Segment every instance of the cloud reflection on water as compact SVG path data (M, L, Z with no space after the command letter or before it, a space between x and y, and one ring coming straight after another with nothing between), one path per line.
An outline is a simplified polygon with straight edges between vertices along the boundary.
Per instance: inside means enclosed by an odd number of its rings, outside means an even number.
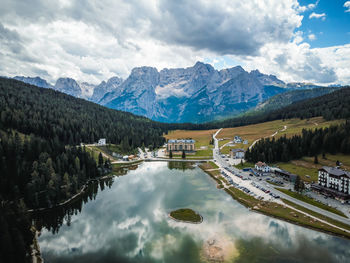
M235 201L224 192L215 188L214 182L199 169L183 171L168 169L166 163L143 163L136 171L131 171L125 176L117 178L111 189L106 189L98 194L96 200L91 201L84 206L81 214L73 216L71 226L62 226L58 234L54 235L44 230L39 240L45 260L52 262L179 262L184 259L188 262L199 262L202 243L213 237L222 238L233 243L239 252L235 262L263 262L267 259L273 262L341 262L350 256L348 251L349 241L334 237L307 229L249 211ZM200 213L204 218L204 222L198 225L176 222L168 218L167 214L173 209L178 207L190 207ZM253 261L245 261L248 257ZM247 256L248 250L252 255Z

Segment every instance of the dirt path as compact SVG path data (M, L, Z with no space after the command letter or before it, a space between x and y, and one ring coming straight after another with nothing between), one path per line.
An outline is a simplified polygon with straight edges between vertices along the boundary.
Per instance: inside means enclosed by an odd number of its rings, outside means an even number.
M252 147L259 141L263 138L273 137L277 135L279 132L283 132L283 131L287 130L288 127L285 125L282 130L278 131L280 130L278 130L269 136L263 137L258 139L253 142L251 146L249 146L249 150L251 150Z
M98 150L91 148L96 145L85 145L85 147L87 147L92 151L97 151L95 152L99 151L102 155L104 158L109 159L111 160L111 164L113 164L120 163L114 159L115 158L107 154L101 150Z
M232 141L230 141L226 143L220 147L220 151L221 150L227 145L232 143Z

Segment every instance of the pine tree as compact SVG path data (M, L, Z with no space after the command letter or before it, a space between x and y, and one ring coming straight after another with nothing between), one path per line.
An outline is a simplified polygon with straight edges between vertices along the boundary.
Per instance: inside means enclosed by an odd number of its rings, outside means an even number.
M101 152L100 151L98 158L98 167L102 168L103 166L104 161L103 163L103 157Z
M182 152L182 159L185 159L186 158L186 154L184 150Z
M318 160L318 156L316 154L314 157L314 164L318 164L319 163Z
M173 158L173 154L171 149L169 153L169 158L172 159Z

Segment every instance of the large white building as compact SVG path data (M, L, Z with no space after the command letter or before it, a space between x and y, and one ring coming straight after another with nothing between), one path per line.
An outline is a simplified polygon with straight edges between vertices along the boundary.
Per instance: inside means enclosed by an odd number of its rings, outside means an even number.
M236 159L244 159L245 153L244 149L231 149L230 153L231 157L231 158Z
M170 139L167 144L166 153L169 154L171 150L173 154L182 153L182 151L185 151L186 153L190 153L194 154L195 152L195 140L191 139L180 139L174 140L176 139Z
M318 183L311 186L315 190L329 194L329 195L343 199L350 199L350 186L349 188L350 180L350 172L337 168L325 166L320 168L318 172Z
M270 172L270 167L265 163L260 161L255 164L255 168L258 172L259 171L266 173Z

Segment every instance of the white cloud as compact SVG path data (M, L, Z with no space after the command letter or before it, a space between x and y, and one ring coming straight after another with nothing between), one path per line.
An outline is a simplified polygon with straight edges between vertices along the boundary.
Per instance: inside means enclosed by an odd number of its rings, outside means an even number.
M216 57L220 65L229 66L223 58L228 57L232 58L236 65L241 64L250 68L277 75L285 80L328 82L338 76L341 82L347 80L347 70L336 70L336 74L332 74L334 61L328 57L335 53L328 49L329 56L310 48L304 41L302 32L298 31L303 18L302 12L313 9L319 2L302 7L297 0L251 1L229 0L216 1L204 0L189 1L143 0L117 1L107 0L93 1L71 0L60 0L58 5L53 2L41 0L24 1L12 0L2 0L2 7L0 11L0 75L15 76L13 75L40 76L47 79L52 83L59 77L71 77L80 81L85 81L96 84L115 75L125 78L135 66L153 66L159 69L191 66L197 61ZM325 18L326 14L311 13L310 18ZM350 57L341 57L335 55L336 59L349 61ZM312 40L314 36L310 34L307 39ZM302 68L302 62L310 66Z
M350 1L346 1L344 4L345 9L346 8L345 12L350 12Z
M316 40L317 38L315 34L309 34L308 37L309 40L312 41Z
M315 18L318 19L322 19L324 21L326 18L326 14L324 13L319 14L314 12L313 12L309 15L309 19Z
M301 12L310 11L308 10L313 10L318 5L319 1L320 0L318 0L314 3L309 4L306 6L300 6L299 9Z
M79 0L71 1L61 0L58 5L48 1L36 0L30 1L3 0L0 15L3 28L18 36L5 48L1 45L0 52L1 63L0 68L0 75L40 75L52 82L59 77L68 76L83 81L97 83L114 75L126 77L133 67L147 65L160 68L183 67L192 65L196 61L215 54L258 55L261 47L270 42L285 43L289 41L295 28L300 27L302 18L298 10L299 5L296 0L287 0L282 2L278 0L263 2L259 0L244 2L237 0L226 0L215 2L206 0L188 1L145 0L137 1L116 1L104 0L87 2ZM1 43L5 41L1 37ZM17 50L13 50L17 44Z
M246 69L251 70L257 68L263 72L269 74L274 74L281 79L288 82L310 82L318 84L337 83L346 84L350 83L350 71L347 66L350 60L350 45L327 48L312 49L308 43L298 43L294 41L284 45L269 44L263 47L261 52L265 55L264 56L254 57L250 57L245 60L244 63Z

